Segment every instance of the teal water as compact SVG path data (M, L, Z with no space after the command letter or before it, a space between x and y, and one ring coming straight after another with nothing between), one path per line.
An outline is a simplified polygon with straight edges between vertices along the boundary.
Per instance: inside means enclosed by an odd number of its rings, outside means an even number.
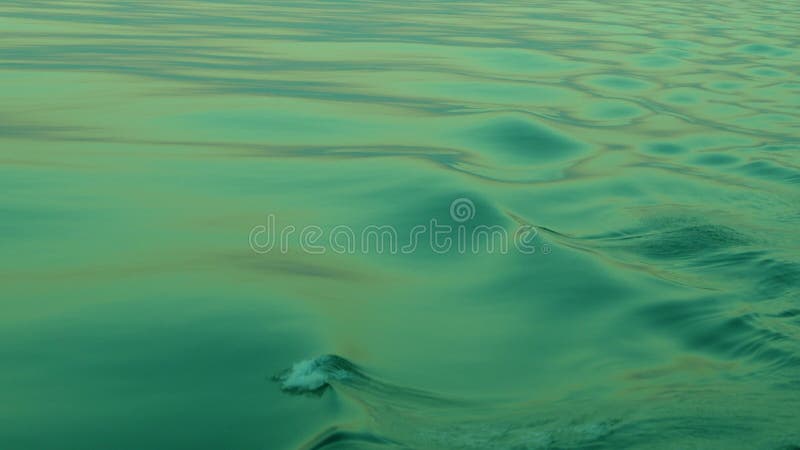
M439 2L0 1L0 449L590 449L800 449L800 194L800 99L798 34L800 11L794 2ZM451 230L437 243L413 230L433 223ZM323 237L310 243L300 232L317 229Z

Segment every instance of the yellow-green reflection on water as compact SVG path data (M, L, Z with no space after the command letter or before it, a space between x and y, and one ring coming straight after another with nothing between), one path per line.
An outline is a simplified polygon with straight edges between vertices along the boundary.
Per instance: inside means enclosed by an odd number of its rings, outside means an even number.
M794 448L800 445L800 249L797 244L800 171L799 9L793 2L418 2L5 1L0 4L0 287L0 449L233 449L332 448L495 449L583 448ZM289 252L255 253L247 237L273 213L281 226L392 226L404 233L433 219L455 225L447 210L460 197L474 202L475 224L537 227L538 253L438 253L427 247L406 255L372 252L308 254L293 240ZM281 391L298 377L320 396Z

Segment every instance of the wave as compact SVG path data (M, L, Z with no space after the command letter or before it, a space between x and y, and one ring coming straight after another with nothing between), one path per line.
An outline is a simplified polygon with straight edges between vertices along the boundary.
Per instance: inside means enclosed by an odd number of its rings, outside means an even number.
M442 394L404 387L381 379L360 366L338 355L325 355L298 362L272 378L286 394L334 395L363 409L363 419L326 427L299 446L299 450L365 450L388 449L443 450L539 450L649 448L657 449L697 447L700 442L702 448L742 448L742 433L759 444L748 448L782 449L795 448L800 436L797 432L786 432L782 418L771 425L758 418L761 397L742 392L730 399L723 382L705 394L720 396L715 404L719 411L706 405L701 408L691 400L691 385L683 386L672 384L661 386L659 395L636 398L613 396L604 406L594 394L590 407L581 395L546 402L478 401L452 398ZM737 414L724 414L726 401L738 403L746 399L754 411ZM679 402L670 401L668 405L659 404L659 397L671 392L683 400ZM785 420L796 420L790 414Z
M526 411L524 406L482 402L453 398L446 395L400 386L374 377L361 367L340 356L329 354L297 362L272 378L283 392L292 395L322 396L331 391L360 406L368 419L363 425L355 424L333 426L318 433L301 446L302 450L395 448L412 449L433 449L454 448L470 450L526 450L585 447L596 445L614 432L620 420L537 419Z
M343 358L333 355L324 355L319 357L298 362L291 367L272 379L280 383L282 391L295 394L314 394L321 395L330 385L332 380L344 381L360 375L354 365Z
M765 242L767 233L751 227L739 227L728 224L724 217L701 218L696 215L675 212L671 214L647 214L638 226L588 235L572 235L534 224L543 237L558 245L590 255L624 270L644 272L679 287L674 298L653 299L635 308L630 320L652 326L652 331L669 333L687 349L728 359L756 363L755 371L800 367L800 351L797 345L797 332L790 316L800 298L800 265L791 254ZM518 222L531 225L521 217L511 215Z

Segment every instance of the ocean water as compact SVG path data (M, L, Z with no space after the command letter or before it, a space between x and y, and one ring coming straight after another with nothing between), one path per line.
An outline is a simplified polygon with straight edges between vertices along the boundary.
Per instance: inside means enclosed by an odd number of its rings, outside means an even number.
M800 80L800 5L791 1L438 2L337 1L0 1L0 450L280 449L800 449Z

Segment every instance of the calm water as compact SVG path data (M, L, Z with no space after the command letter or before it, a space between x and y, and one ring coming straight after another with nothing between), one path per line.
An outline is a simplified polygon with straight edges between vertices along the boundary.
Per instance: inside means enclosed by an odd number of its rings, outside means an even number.
M33 1L0 1L0 449L477 449L794 449L800 447L800 176L800 11L796 2L389 2ZM392 227L403 242L415 226L433 221L471 234L484 225L509 233L532 228L534 251L439 251L427 243L410 252L344 251L311 252L295 234L282 249L251 248L252 230L280 227ZM468 207L466 217L449 210L456 199Z

